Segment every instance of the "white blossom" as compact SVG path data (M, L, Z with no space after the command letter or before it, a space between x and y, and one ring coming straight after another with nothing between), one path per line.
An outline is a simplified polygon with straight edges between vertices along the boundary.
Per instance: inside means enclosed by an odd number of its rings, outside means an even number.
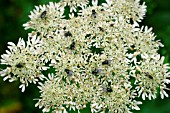
M166 90L169 90L166 85L170 83L170 74L169 70L170 68L168 63L164 63L165 57L158 54L158 49L164 45L157 39L152 30L153 29L146 26L139 26L139 22L144 18L146 11L145 3L140 4L140 0L106 0L106 2L101 4L98 0L92 0L91 3L87 0L60 0L60 3L50 2L49 4L36 6L34 10L29 14L30 21L23 25L27 29L33 29L32 33L28 33L28 40L24 41L21 37L16 45L12 42L8 42L8 49L5 54L1 55L1 64L6 66L6 68L1 70L0 73L4 80L8 80L11 82L18 80L21 82L20 88L23 93L30 83L36 84L40 93L40 97L35 99L38 102L34 105L42 110L42 112L48 112L53 109L52 113L68 113L68 110L76 110L80 113L81 110L87 107L90 103L91 113L104 113L108 110L111 113L132 113L131 110L140 110L139 105L143 103L136 100L136 98L149 99L155 99L158 92L162 99L169 96ZM66 6L70 8L69 14L65 15L65 10ZM49 74L44 74L43 72L47 72ZM130 80L134 78L134 82Z

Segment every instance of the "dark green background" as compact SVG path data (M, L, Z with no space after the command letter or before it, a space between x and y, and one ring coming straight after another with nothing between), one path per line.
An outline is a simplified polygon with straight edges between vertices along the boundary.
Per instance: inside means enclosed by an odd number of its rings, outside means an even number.
M0 0L0 54L3 54L7 48L7 42L11 41L12 42L17 43L19 37L23 37L26 41L27 39L27 34L29 30L25 31L22 26L22 24L27 22L29 20L28 15L29 13L34 7L36 5L47 3L50 1L48 0ZM32 99L39 96L38 89L33 85L29 85L24 93L21 93L19 87L18 89L19 83L20 82L15 82L11 83L2 81L2 77L0 77L0 113L43 113L39 109L34 107L35 102L37 102ZM147 7L148 12L144 20L141 24L142 25L148 25L149 27L153 27L153 32L157 35L157 39L161 39L161 41L165 46L166 47L160 49L159 53L162 55L166 56L166 61L164 62L169 62L170 64L170 57L169 59L170 51L170 0L145 0ZM145 100L147 101L143 101L143 105L140 106L141 110L139 111L134 111L134 113L170 113L170 98L165 98L167 99L162 100L159 98L156 99L151 101ZM87 110L83 110L83 113L89 113L89 109L85 109ZM170 95L170 91L166 91L169 93ZM51 0L54 1L58 1L56 0ZM170 84L168 87L170 88Z

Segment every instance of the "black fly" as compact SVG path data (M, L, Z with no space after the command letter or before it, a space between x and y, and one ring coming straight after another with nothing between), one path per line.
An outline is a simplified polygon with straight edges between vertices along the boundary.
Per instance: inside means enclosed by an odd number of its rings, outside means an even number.
M46 17L47 11L43 11L40 16L41 19L44 19Z
M15 65L17 66L15 67L19 68L23 68L24 67L24 63L19 63Z
M109 87L105 90L108 92L112 92L113 91L111 87Z
M72 42L70 46L70 49L73 50L75 49L75 42Z
M102 27L98 27L101 32L104 32L104 29Z
M106 90L108 92L113 92L112 88L111 87L111 83L112 85L111 81L108 81L108 86Z
M93 8L92 13L92 17L96 18L97 13L96 12Z
M114 92L113 91L111 84L112 84L111 80L108 80L106 85L103 85L103 92L108 93Z
M71 32L69 31L65 32L64 35L65 37L69 37L72 36Z
M145 72L145 75L151 79L153 79L153 77L148 73L150 72Z
M111 60L106 60L102 62L102 65L110 65L111 64Z
M72 76L73 74L74 73L70 70L69 69L65 69L65 73L66 72L68 76Z
M92 71L92 75L93 73L95 75L100 73L102 71L99 69L95 69Z
M113 27L114 26L113 22L111 25L110 23L110 27Z
M134 23L133 19L131 17L129 21L132 26Z

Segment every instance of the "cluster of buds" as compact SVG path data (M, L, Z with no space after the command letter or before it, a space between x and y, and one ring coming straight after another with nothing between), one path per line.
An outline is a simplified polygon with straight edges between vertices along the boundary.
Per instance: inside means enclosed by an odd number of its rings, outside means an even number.
M159 54L158 53L159 48L164 46L159 40L155 40L155 36L152 32L152 28L148 28L147 26L139 26L139 24L143 18L146 12L146 7L144 3L140 5L140 0L106 0L101 3L96 0L89 1L87 0L60 0L59 3L50 2L49 4L45 5L36 6L29 16L30 20L23 25L26 29L32 29L32 32L28 33L28 40L24 41L21 37L17 44L10 42L5 54L1 55L1 64L6 65L6 69L0 70L0 75L6 80L12 81L19 80L21 84L19 87L24 91L27 86L31 83L36 84L40 91L40 95L35 106L41 108L43 112L49 112L51 109L53 113L66 113L70 110L79 110L85 109L89 103L92 113L105 113L107 110L110 113L131 113L131 110L139 110L141 109L137 106L143 103L136 100L140 96L144 101L147 97L149 100L157 98L157 93L160 93L161 98L168 97L168 95L165 90L168 90L167 86L170 82L169 78L170 76L169 68L168 64L164 64L164 57ZM48 74L43 73L48 71Z

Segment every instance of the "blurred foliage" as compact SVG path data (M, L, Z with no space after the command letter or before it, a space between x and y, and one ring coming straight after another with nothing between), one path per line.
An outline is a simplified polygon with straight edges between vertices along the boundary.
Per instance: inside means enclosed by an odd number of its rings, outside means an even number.
M0 40L1 38L0 45L0 54L3 54L7 48L7 42L12 42L17 43L19 37L23 37L26 41L27 39L27 33L30 32L29 30L25 31L21 25L25 23L29 20L28 16L30 12L34 7L36 5L45 4L49 2L50 1L58 1L56 0L4 0L0 0ZM42 113L42 111L37 108L34 107L34 106L36 102L33 98L38 98L39 96L38 90L35 85L29 85L24 93L21 93L19 87L18 89L19 83L20 82L15 82L11 83L2 81L2 77L0 77L0 113ZM170 64L170 56L169 58L170 52L170 0L141 0L146 2L147 8L147 12L146 16L143 21L140 25L146 25L150 27L153 27L153 32L157 35L157 39L160 39L161 41L165 46L165 47L160 49L159 53L162 55L166 56L166 58L165 62L169 62ZM141 110L139 111L134 111L134 113L170 113L170 98L166 98L163 100L158 97L157 99L149 101L150 100L143 101L143 105L140 106ZM83 109L82 113L89 113L90 111L88 108L84 110ZM167 91L170 96L170 90L169 92ZM170 89L170 84L169 87Z

